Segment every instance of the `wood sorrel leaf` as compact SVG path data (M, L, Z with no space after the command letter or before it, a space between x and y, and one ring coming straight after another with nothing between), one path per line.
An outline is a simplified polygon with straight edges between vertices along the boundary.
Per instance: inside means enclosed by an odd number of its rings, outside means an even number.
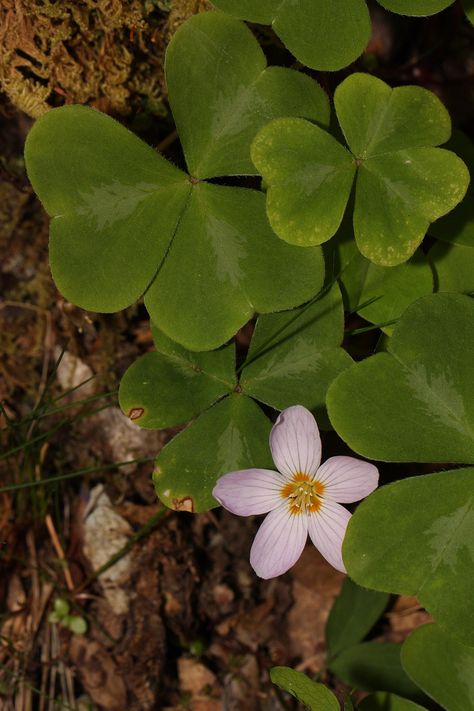
M277 116L299 115L328 125L329 119L329 104L326 94L316 82L304 74L280 67L267 67L264 53L250 30L242 23L219 13L201 13L191 18L178 29L168 47L166 54L166 77L172 111L181 140L190 174L197 179L229 175L255 174L255 169L250 159L250 144L258 129Z
M434 94L419 87L400 87L393 89L376 77L355 73L340 83L335 93L335 105L339 122L351 153L338 144L331 136L303 119L275 119L258 133L252 146L252 159L268 184L267 210L272 227L281 238L292 243L308 245L326 241L338 230L350 193L353 177L357 171L353 222L356 241L360 251L371 261L382 266L394 266L405 261L413 254L425 235L430 223L450 211L462 200L469 182L469 172L461 159L450 151L436 147L450 136L450 120L447 111Z
M453 0L378 0L381 5L387 9L399 14L413 16L426 16L436 14L453 3Z
M444 241L474 247L474 186L472 181L463 200L452 212L431 224L428 232L433 236ZM460 156L467 166L471 174L474 174L474 145L466 135L459 131L454 131L452 137L448 142L445 147Z
M130 366L121 380L119 392L119 403L124 413L143 428L157 429L168 427L185 422L195 417L221 397L226 395L234 389L236 383L235 370L235 348L233 344L215 351L198 353L188 351L169 339L155 328L153 334L157 350L141 357Z
M363 51L370 37L370 19L365 0L339 0L336 4L331 0L212 0L216 7L241 19L264 24L272 24L273 29L287 47L299 61L314 69L329 71L341 69L355 60Z
M290 246L275 238L268 224L265 213L265 199L262 193L252 190L201 183L195 185L164 265L145 296L145 304L154 322L169 336L195 350L215 348L228 339L257 311L262 313L288 308L309 298L321 287L324 276L324 263L321 250L317 247L309 251Z
M351 647L342 651L330 665L331 670L349 686L366 691L375 691L380 690L393 692L405 697L416 700L420 700L424 697L422 693L406 674L402 667L400 659L400 651L401 645L393 643L366 642Z
M439 241L431 249L428 254L429 259L432 265L435 274L437 291L442 292L456 292L468 294L474 293L474 241L471 248L460 244L450 244Z
M431 697L447 711L466 711L472 708L474 697L474 649L463 645L442 630L435 624L428 624L414 630L403 644L401 656L403 666L408 675Z
M269 468L273 466L268 445L271 423L258 406L249 398L240 394L232 394L210 408L163 448L157 458L154 479L156 493L165 505L176 510L199 512L206 511L218 505L212 496L212 491L218 478L227 472L252 467Z
M358 706L358 711L426 711L425 708L414 702L399 696L398 695L385 692L378 692L365 698ZM403 646L401 654L403 660Z
M433 274L429 263L424 255L419 251L407 262L394 267L382 267L371 262L361 255L354 241L352 228L345 219L342 226L334 238L326 246L327 262L334 276L338 275L346 309L350 312L357 312L367 320L375 324L388 324L381 329L390 336L393 332L394 326L389 323L398 319L410 304L418 298L433 291Z
M89 108L68 106L54 109L38 120L28 136L25 154L30 179L51 217L50 265L56 282L66 298L86 309L108 312L128 307L148 289L146 301L152 317L167 335L194 351L219 347L252 316L255 309L264 312L288 308L304 302L316 293L323 280L323 258L318 249L302 254L298 249L283 250L267 224L262 197L251 191L204 184L197 178L253 170L249 159L251 138L268 118L296 113L324 123L328 117L328 102L322 89L312 80L288 69L265 69L264 56L257 42L243 23L215 12L191 18L174 37L166 63L170 97L190 167L207 166L192 177L177 169L114 120ZM281 280L290 288L281 289Z
M303 246L320 244L328 240L337 230L341 222L350 193L356 169L352 155L329 134L317 126L305 120L296 118L283 118L272 121L258 133L251 150L252 160L268 185L267 196L267 212L270 223L276 234L288 243Z
M340 652L362 641L383 613L389 601L389 594L363 588L353 582L350 578L346 577L341 590L332 607L326 626L326 640L329 659L337 656Z
M472 593L474 550L474 468L466 468L409 478L383 487L372 494L359 505L349 524L343 547L343 558L349 574L357 583L377 590L417 596L420 602L442 627L465 643L474 645L474 600Z
M377 354L351 367L339 375L329 388L327 402L330 420L335 429L353 450L366 457L386 461L397 461L474 463L474 382L471 363L474 346L474 301L468 296L453 294L434 294L420 299L410 306L399 321L388 344L388 352Z
M300 702L312 711L340 711L339 702L333 693L325 686L310 679L306 674L294 670L288 667L279 666L281 667L273 667L270 672L270 676L273 683L296 698Z
M343 337L344 320L341 295L338 286L334 285L330 291L308 305L289 311L259 317L252 339L247 359L248 363L243 370L240 384L243 392L279 410L297 404L301 404L314 412L320 426L328 425L325 407L325 397L329 385L340 372L351 364L352 360L345 350L340 347Z
M472 24L474 25L474 0L463 0L462 4L467 17L471 23Z

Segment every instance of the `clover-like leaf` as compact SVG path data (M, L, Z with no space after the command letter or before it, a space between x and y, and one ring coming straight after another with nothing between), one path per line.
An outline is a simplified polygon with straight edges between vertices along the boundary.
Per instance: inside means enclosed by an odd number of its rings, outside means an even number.
M328 425L325 407L326 392L330 384L339 373L353 363L346 351L340 347L343 337L344 319L341 295L338 286L334 285L329 292L305 306L289 311L259 317L252 339L247 359L248 364L244 368L240 383L243 392L279 410L295 404L301 404L314 412L321 426Z
M463 200L452 212L431 224L429 228L430 235L447 242L474 247L474 186L472 181ZM462 158L471 173L474 173L474 144L466 135L456 129L445 147L454 152Z
M469 172L461 159L450 151L435 147L448 140L450 133L450 120L447 111L435 95L421 87L407 86L392 89L376 77L355 73L344 80L335 91L335 108L349 151L322 129L301 118L282 118L273 120L257 133L252 146L252 159L268 185L267 214L274 231L286 242L301 245L321 244L335 234L342 220L356 174L355 204L353 218L355 238L360 251L371 261L382 266L394 266L405 261L413 254L425 235L430 223L452 210L463 198L469 182Z
M433 291L433 272L425 256L419 250L409 261L394 267L382 267L371 262L361 255L354 241L352 229L346 219L335 237L326 246L327 262L334 276L338 276L347 312L356 311L368 321L380 325L384 332L391 335L394 329L393 322L397 321L408 306L418 298Z
M474 25L474 0L463 0L462 3L464 10L469 21Z
M403 644L401 656L403 666L408 675L431 697L447 711L466 711L472 708L474 697L474 649L461 644L451 636L447 634L436 624L427 624L414 630Z
M400 657L401 644L391 643L366 642L352 646L342 651L335 660L330 663L330 669L341 679L351 687L367 691L375 691L380 690L393 692L414 700L422 700L422 693L406 674L401 664Z
M194 418L220 398L232 391L236 383L235 370L235 346L231 344L215 351L198 353L188 351L170 340L162 333L154 329L155 352L148 353L136 360L127 370L120 383L119 396L120 406L130 419L145 428L156 429L173 426Z
M330 420L335 429L355 452L372 459L403 462L441 462L474 463L474 380L472 376L472 353L474 349L474 302L469 296L443 293L423 297L410 306L399 321L388 344L388 352L376 354L349 368L338 376L329 388L327 402Z
M308 300L317 291L323 280L322 254L317 249L302 255L299 249L283 250L267 224L262 196L256 192L202 183L203 178L256 172L250 161L250 143L257 130L272 117L297 114L324 124L328 121L328 101L322 89L311 79L290 69L266 68L263 52L247 27L235 19L213 12L192 17L175 35L167 52L166 69L170 99L191 175L177 169L146 144L109 117L87 107L69 106L51 110L37 121L27 139L25 154L29 178L51 217L50 259L53 277L66 298L88 310L109 312L125 308L147 291L146 303L152 317L171 338L194 350L212 349L227 341L257 310L265 312L288 308ZM279 285L283 280L291 288L282 290ZM195 303L201 306L197 319Z
M280 688L289 693L311 711L340 711L339 703L335 695L325 686L312 680L305 674L287 667L279 666L281 667L273 667L270 672L271 681Z
M467 294L474 294L474 241L472 247L467 247L460 244L449 244L440 241L429 250L428 256L435 272L437 292L457 292Z
M331 0L213 0L214 5L220 9L241 19L264 24L271 24L277 35L300 62L314 69L329 71L341 69L354 61L362 53L368 42L370 35L370 18L365 0L339 0L336 4Z
M410 700L388 692L378 692L365 698L358 706L358 711L426 711L426 709L418 704ZM403 654L403 647L402 649L402 656Z
M357 583L377 590L417 596L420 602L444 629L469 645L474 645L474 599L472 595L472 584L474 569L474 468L467 468L408 478L383 487L375 492L359 505L349 524L343 547L343 558L350 576Z
M352 363L350 356L339 346L343 336L343 315L341 295L336 284L303 308L279 314L275 320L260 315L250 347L247 364L243 369L241 382L237 383L235 364L235 346L231 344L211 352L192 352L173 342L153 324L152 329L156 351L145 354L129 367L120 383L119 400L123 412L141 427L153 429L172 426L196 418L194 422L163 449L157 460L156 490L162 501L168 506L196 511L206 510L215 505L212 490L217 479L232 469L254 466L272 466L267 442L270 423L251 397L279 409L300 402L305 402L315 410L321 423L325 424L325 394L330 383L341 371Z
M326 641L329 658L335 657L345 649L349 648L361 642L370 631L382 614L387 606L389 599L388 594L361 587L347 577L344 581L342 588L331 609L326 626Z
M381 5L387 9L398 14L412 16L427 16L435 14L446 8L453 3L454 0L377 0Z
M272 468L272 463L268 445L271 422L251 399L241 394L232 394L211 407L163 448L157 458L154 476L155 489L161 501L169 507L178 510L198 512L207 511L219 504L212 496L212 491L218 478L227 472L251 467Z

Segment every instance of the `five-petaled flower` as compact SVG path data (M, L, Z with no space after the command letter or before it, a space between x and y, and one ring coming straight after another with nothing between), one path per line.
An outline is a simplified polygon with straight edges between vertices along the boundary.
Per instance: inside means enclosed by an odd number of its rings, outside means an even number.
M352 503L365 497L378 486L378 470L374 465L349 456L333 456L321 465L321 441L317 424L311 412L302 406L294 406L282 411L270 433L270 447L277 472L265 469L250 469L231 472L221 477L214 488L213 495L226 509L238 515L268 514L257 533L250 552L250 562L258 576L267 579L283 574L298 560L304 548L308 533L313 543L330 564L340 571L346 572L342 557L342 544L351 513L340 503Z

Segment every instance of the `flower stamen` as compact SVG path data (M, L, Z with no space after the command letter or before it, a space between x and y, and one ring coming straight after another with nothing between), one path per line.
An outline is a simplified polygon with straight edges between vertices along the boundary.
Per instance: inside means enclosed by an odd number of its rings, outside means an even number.
M287 483L281 488L281 497L288 499L289 510L291 514L307 514L317 512L321 506L321 498L324 492L324 484L318 480L314 480L307 474L303 472L298 472L293 475L292 480Z

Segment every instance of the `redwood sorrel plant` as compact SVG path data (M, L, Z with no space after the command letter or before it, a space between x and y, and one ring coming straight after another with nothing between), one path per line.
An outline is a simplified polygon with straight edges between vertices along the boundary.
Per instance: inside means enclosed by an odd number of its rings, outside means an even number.
M168 48L165 65L170 105L183 151L183 165L175 166L107 115L80 105L52 109L35 123L25 144L28 177L51 217L50 259L53 276L64 297L84 308L107 313L123 309L142 297L151 319L155 348L132 364L122 379L118 400L124 412L142 428L162 428L189 423L158 455L154 475L157 494L166 507L199 513L221 504L238 515L269 514L256 536L251 560L257 574L267 578L284 573L299 557L308 535L332 566L349 573L327 623L327 668L350 688L370 692L370 696L346 695L344 711L414 711L436 703L449 711L474 709L474 390L472 359L474 342L474 214L469 169L474 163L474 147L461 131L452 132L450 115L438 96L422 86L391 86L374 74L347 70L330 98L320 86L318 73L269 65L254 33L243 21L272 26L275 33L302 64L314 70L333 71L347 66L365 50L372 24L365 0L215 0L216 10L193 16L177 31ZM390 594L414 595L435 621L414 631L403 645L371 641L372 631L390 601ZM271 670L272 681L314 711L339 711L340 703L328 686L283 666ZM434 14L452 5L452 0L379 0L386 11L415 16ZM237 363L235 334L250 319L254 325L250 344ZM404 463L418 475L388 474L385 463ZM329 459L321 465L321 431L331 431ZM379 334L368 345L356 335L368 331ZM469 30L468 19L453 5L460 25ZM343 506L366 497L353 513ZM472 4L465 2L466 15L472 19Z

